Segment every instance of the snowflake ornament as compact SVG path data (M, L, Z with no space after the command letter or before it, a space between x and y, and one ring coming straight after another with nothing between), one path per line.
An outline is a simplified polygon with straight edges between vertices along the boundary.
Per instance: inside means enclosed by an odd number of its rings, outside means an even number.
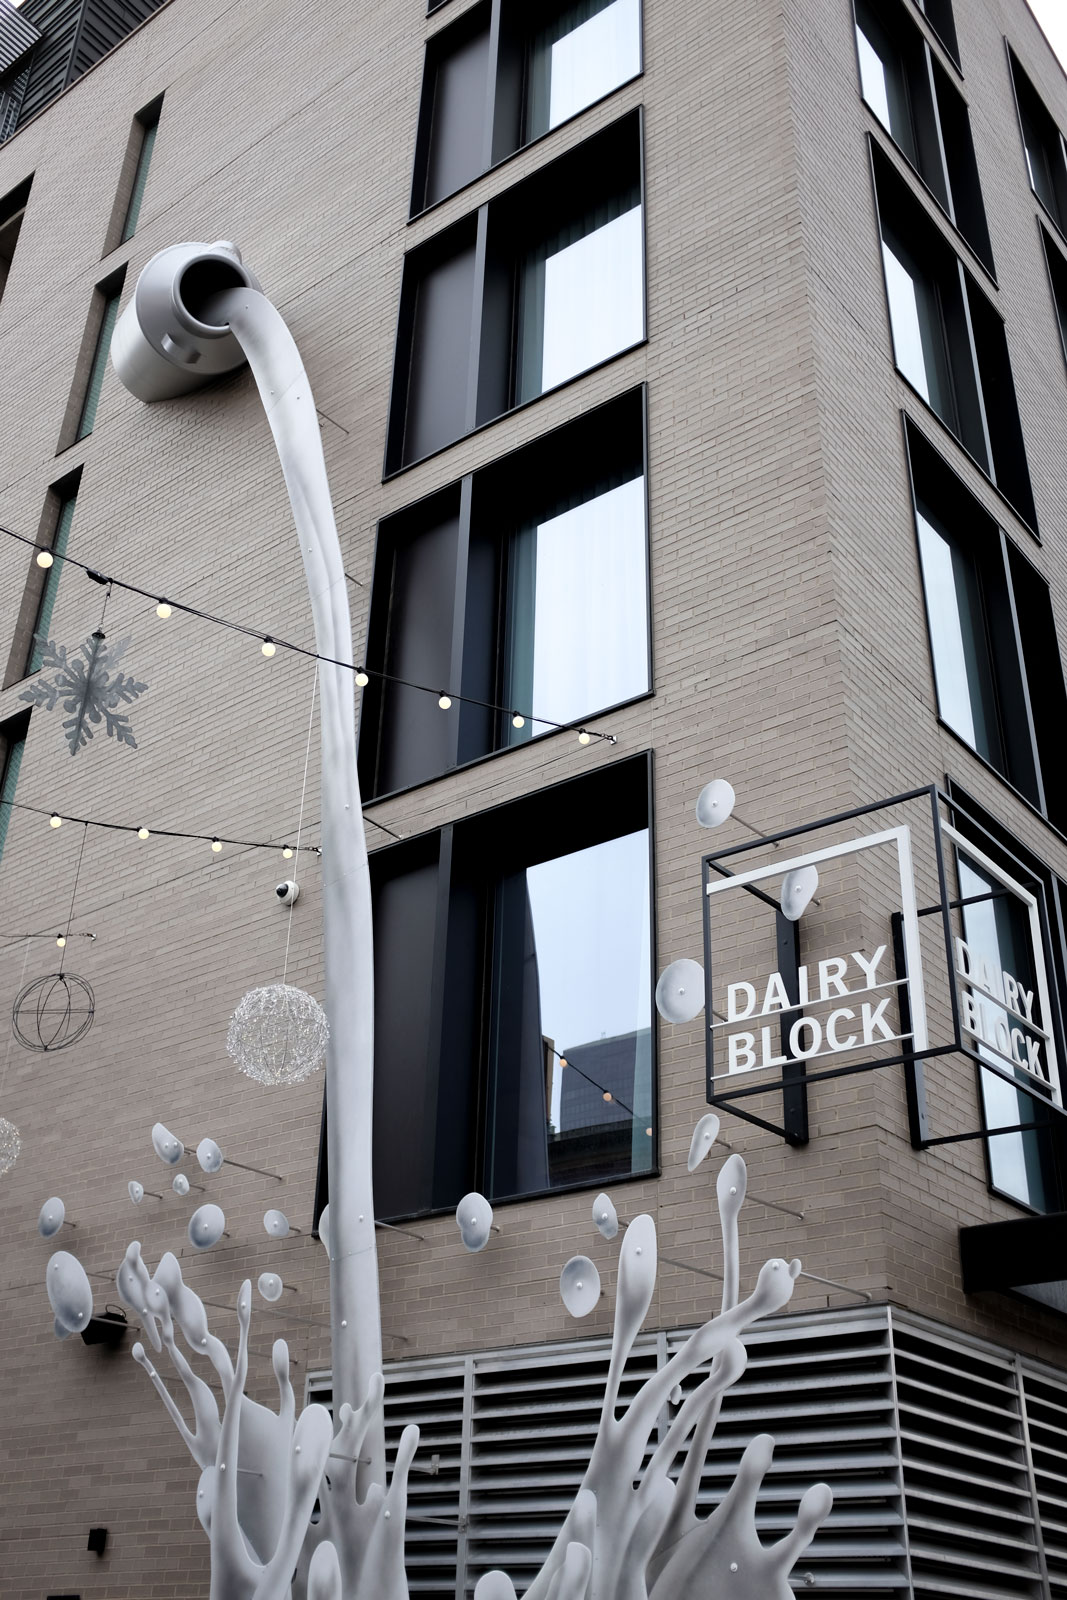
M107 736L133 749L138 748L127 715L115 709L121 704L131 704L149 687L115 668L129 647L130 638L109 645L103 632L98 629L72 652L50 641L40 641L42 668L56 670L53 678L38 677L21 696L22 700L51 711L58 705L69 714L63 725L70 753L74 755L89 742L97 725L103 721Z

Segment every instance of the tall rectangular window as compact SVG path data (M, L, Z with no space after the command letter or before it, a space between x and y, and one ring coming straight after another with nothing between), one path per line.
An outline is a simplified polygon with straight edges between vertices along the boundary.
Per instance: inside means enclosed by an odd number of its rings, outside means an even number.
M907 430L920 558L940 719L1059 827L1067 824L1067 801L1059 775L1062 767L1061 730L1067 723L1067 701L1048 586L910 422Z
M1067 234L1067 154L1062 133L1013 52L1008 51L1029 179L1033 191L1061 231Z
M640 0L555 0L530 5L527 0L485 0L431 38L426 53L411 209L414 215L465 185L488 168L586 109L638 75L642 69Z
M2 300L13 258L23 222L33 178L28 178L0 199L0 300Z
M383 1218L451 1207L471 1188L496 1201L583 1185L595 1185L652 1171L655 1148L648 759L639 756L372 856L376 963L375 1194Z
M958 66L960 58L951 0L915 0L919 7L924 13L931 27L949 54Z
M387 475L456 440L466 432L632 347L644 338L644 263L641 118L636 112L626 116L410 253L405 261L386 459Z
M63 564L61 560L53 560L53 564L45 572L34 623L32 642L26 666L26 674L37 672L42 665L42 647L49 637L54 607ZM53 557L62 556L66 550L77 503L77 488L62 496L59 504L52 549Z
M973 277L880 150L872 145L886 290L896 365L900 372L961 443L1031 529L1036 529L1036 515L1003 322Z
M139 136L139 147L125 219L121 235L121 242L127 242L135 233L146 187L162 106L161 98L135 119L134 137Z
M1067 259L1062 250L1053 240L1046 229L1042 228L1042 239L1049 276L1055 314L1065 356L1067 360Z
M108 363L112 336L118 316L122 289L122 278L108 286L106 290L97 290L100 303L96 308L98 327L75 436L78 441L92 433Z
M24 749L28 719L25 715L0 724L0 861L3 856Z
M371 681L364 690L360 729L360 773L368 795L392 793L564 725L579 723L650 690L649 615L643 392L636 389L383 522L378 537L366 659ZM445 713L437 706L439 692L447 690L454 703Z
M992 272L993 261L966 103L901 0L855 0L856 33L862 93L866 103L986 267Z

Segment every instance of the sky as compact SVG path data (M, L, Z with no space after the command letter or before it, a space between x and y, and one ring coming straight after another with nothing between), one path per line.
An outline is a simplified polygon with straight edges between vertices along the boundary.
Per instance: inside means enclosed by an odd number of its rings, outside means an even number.
M1066 70L1067 70L1067 0L1029 0L1030 7Z

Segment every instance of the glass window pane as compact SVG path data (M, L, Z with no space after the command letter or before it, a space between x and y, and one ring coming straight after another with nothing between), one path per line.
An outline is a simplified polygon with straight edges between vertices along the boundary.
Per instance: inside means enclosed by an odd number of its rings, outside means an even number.
M531 43L525 139L530 140L556 126L640 72L640 23L639 0L584 0L567 8Z
M121 241L125 242L134 236L143 199L158 126L158 122L154 122L144 129L139 157Z
M526 712L531 708L558 723L572 722L648 690L647 589L644 477L637 477L518 533L512 542L509 563L507 703ZM546 730L548 724L528 721L519 730L506 718L507 742L516 744Z
M883 240L883 252L896 364L906 377L948 425L958 432L943 325L936 284L914 261L898 241Z
M24 739L20 738L9 743L0 781L0 858L2 858L12 811L11 803L14 799L24 748Z
M902 57L873 15L862 7L857 10L857 39L862 91L865 100L895 141L915 165L919 165L914 135L906 77Z
M41 645L48 639L61 570L63 563L56 559L46 574L34 630L34 638L27 667L27 673L34 673L40 669L42 662ZM66 497L61 505L52 550L55 556L61 556L65 553L75 510L77 493Z
M1004 752L999 728L993 670L979 576L974 559L920 511L917 515L923 573L931 633L931 645L941 718L993 765L1004 771Z
M519 399L526 401L639 341L644 335L643 219L641 205L632 203L621 211L617 203L584 220L528 258L521 285L519 343Z
M497 887L495 922L492 1055L486 1162L490 1198L612 1178L651 1169L652 1135L649 835L644 829L510 874Z
M979 974L979 985L971 984L976 1003L983 1009L983 1028L994 1037L999 1026L1016 1029L1032 1039L1038 1038L1022 1020L1028 1014L1039 1027L1048 1026L1040 1013L1029 925L1023 905L1009 893L999 892L1001 885L961 855L958 861L961 897L995 896L963 907L962 920L973 973ZM1049 1210L1055 1203L1050 1136L1040 1129L1001 1135L988 1141L991 1179L993 1186L1040 1211ZM984 1122L987 1128L1044 1120L1050 1115L1043 1101L1024 1090L1035 1081L1029 1073L1005 1060L1002 1053L972 1039L981 1054L1004 1070L1013 1071L1020 1087L983 1068L980 1073ZM1022 997L1009 1007L1004 974L1016 980Z
M106 300L76 437L79 441L92 433L107 366L112 336L118 315L120 295L117 291Z

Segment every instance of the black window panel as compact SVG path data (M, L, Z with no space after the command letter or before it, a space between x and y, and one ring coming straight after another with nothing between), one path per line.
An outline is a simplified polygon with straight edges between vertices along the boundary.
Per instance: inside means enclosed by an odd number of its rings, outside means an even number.
M1032 189L1061 230L1067 233L1067 159L1060 130L1013 52L1009 51L1009 55L1027 167Z
M532 250L562 250L570 241L592 235L628 204L633 210L642 205L641 114L634 111L408 255L404 268L385 466L387 476L455 441L464 433L503 414L516 403L516 368L521 339L519 298L523 267ZM602 341L580 369L563 371L543 382L550 389L628 349L644 337L643 296L640 308L626 307L618 324L604 329ZM637 251L632 249L625 262L637 262Z
M1048 586L917 428L906 421L906 436L918 526L922 571L940 716L1037 809L1062 826L1065 805L1060 792L1062 729L1067 723L1067 700ZM945 593L945 577L933 569L923 543L923 520L970 565L974 582L968 595ZM969 733L958 710L968 713L968 699L975 729ZM966 660L967 683L961 683Z
M363 692L359 745L360 782L367 796L379 796L415 785L547 730L530 719L519 738L506 708L548 716L565 709L567 722L592 716L649 689L643 390L635 389L381 523L378 536L366 654L370 680ZM568 631L561 647L580 660L592 635L621 646L625 675L605 666L582 683L605 696L599 704L531 705L531 683L515 688L516 651L509 631L515 598L530 599L513 569L531 527L578 507L608 504L602 497L627 483L635 486L625 513L611 516L610 537L618 540L611 601L595 586L588 594L582 635ZM438 694L445 689L456 698L447 714L438 707ZM537 604L551 607L551 589ZM531 656L522 658L532 674Z
M899 370L954 434L1030 527L1036 531L1036 514L1003 322L934 221L927 215L882 151L871 143L895 359Z
M1041 233L1052 292L1054 307L1065 357L1067 360L1067 260L1060 249L1053 241L1043 227Z
M956 225L975 253L992 274L995 270L991 243L988 230L967 104L939 62L930 60L935 87L941 140L950 189L950 213Z
M952 8L951 0L917 0L917 4L924 13L933 30L955 62L959 65L959 49Z
M481 173L628 82L641 70L641 16L639 0L485 0L430 39L426 50L411 206L414 215L459 189ZM568 88L562 97L552 94L554 53L562 48L569 57L562 70Z
M620 1039L602 1040L574 1051L572 1082L563 1081L563 1109L586 1089L599 1123L561 1129L546 1160L545 1045L526 984L531 958L528 910L518 885L524 870L613 840L641 834L650 827L650 757L644 754L371 855L375 935L375 1206L381 1220L451 1208L473 1187L497 1199L651 1171L652 1135L642 1126L647 1151L636 1168L631 1148L631 1118L621 1095L604 1097L602 1085L619 1082ZM495 1016L514 1032L516 1049L528 1057L524 1072L510 1055L507 1086L490 1084L491 1023ZM324 1116L315 1208L316 1221L329 1195ZM641 1113L655 1129L655 1064L650 1065L651 1108ZM513 1096L510 1108L499 1099L502 1086ZM649 877L648 849L640 872Z
M387 467L392 470L432 453L460 437L470 425L468 402L469 370L474 361L477 218L470 217L407 258L405 264L391 408L390 439Z
M33 179L28 177L0 200L0 301L2 299L13 257L20 233Z
M490 7L488 3L476 6L451 27L438 34L428 43L423 84L411 212L418 212L467 184L489 165L492 106L489 79L490 51Z

